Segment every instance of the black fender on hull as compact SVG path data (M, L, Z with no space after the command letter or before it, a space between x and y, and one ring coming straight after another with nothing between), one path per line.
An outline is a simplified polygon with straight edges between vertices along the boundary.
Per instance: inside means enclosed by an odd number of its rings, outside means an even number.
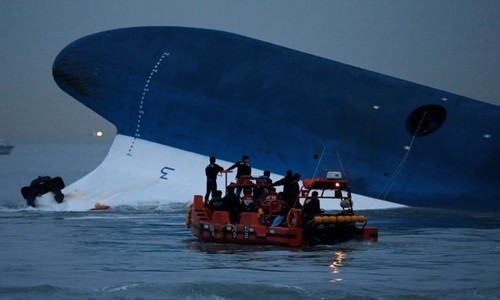
M55 177L53 178L49 176L39 176L31 182L29 186L25 186L21 188L21 193L23 197L27 202L27 205L34 207L36 206L35 201L36 197L40 196L49 192L54 193L54 198L58 203L62 203L64 199L64 195L61 191L65 186L64 180L60 177Z

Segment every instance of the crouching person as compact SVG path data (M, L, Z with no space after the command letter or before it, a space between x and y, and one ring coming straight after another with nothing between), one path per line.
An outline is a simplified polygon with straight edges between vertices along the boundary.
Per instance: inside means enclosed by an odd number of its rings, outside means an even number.
M231 223L235 224L239 222L240 213L242 212L242 207L240 202L240 198L236 195L234 186L229 186L228 185L226 194L223 199L223 200L226 206L227 205L231 222Z
M213 198L209 202L208 206L211 210L216 211L228 211L230 220L232 224L238 223L239 219L239 215L241 212L241 207L240 203L239 198L234 191L234 187L228 187L227 191L226 196L222 197L222 192L219 190L215 191Z
M209 201L208 206L211 210L218 211L226 211L228 210L228 206L227 205L222 197L222 191L218 190L216 190L213 195L212 199Z

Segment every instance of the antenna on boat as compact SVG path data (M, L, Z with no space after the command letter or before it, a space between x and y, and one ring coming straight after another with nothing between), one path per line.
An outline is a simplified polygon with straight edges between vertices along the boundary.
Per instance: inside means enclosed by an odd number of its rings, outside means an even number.
M324 146L324 147L321 154L320 159L317 164L315 171L313 175L313 178L315 178L322 160L325 152L327 148L327 146ZM336 154L342 171L343 170L344 170L343 166L338 150L336 150Z
M343 170L344 170L342 162L339 154L338 150L336 150L337 157L342 171Z
M318 162L312 178L315 178L318 170L319 166L320 165L322 160L327 147L325 146L324 146L319 160Z

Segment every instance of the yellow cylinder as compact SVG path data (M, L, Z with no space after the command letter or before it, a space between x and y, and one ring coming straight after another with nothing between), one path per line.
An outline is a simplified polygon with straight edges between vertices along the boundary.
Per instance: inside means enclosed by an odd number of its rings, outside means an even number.
M329 219L329 223L336 223L337 221L337 217L335 216L329 216L328 219Z
M319 224L323 223L323 217L321 216L315 216L314 218L314 222L317 224Z
M349 223L353 221L352 220L351 216L344 216L344 221L345 223Z
M338 223L342 223L345 222L345 217L343 216L337 216L337 221Z
M357 222L361 223L365 222L366 218L362 215L358 215L357 218Z

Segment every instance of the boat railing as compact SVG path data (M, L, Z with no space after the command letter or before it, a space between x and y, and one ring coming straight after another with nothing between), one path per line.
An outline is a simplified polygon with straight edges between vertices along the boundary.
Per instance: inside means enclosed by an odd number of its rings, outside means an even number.
M232 182L228 183L228 181L227 174L233 172L231 171L224 171L221 173L225 174L225 183L226 191L228 186L232 186L237 188L239 187L246 188L244 187L253 188L260 188L258 187L268 188L272 187L272 185L268 183L264 183L265 179L261 177L245 176L241 176L236 182Z
M310 196L313 191L318 191L318 198L323 199L333 199L342 200L349 199L351 195L349 184L349 172L346 170L333 170L330 169L322 171L320 177L304 179L299 192L299 199L304 199Z

